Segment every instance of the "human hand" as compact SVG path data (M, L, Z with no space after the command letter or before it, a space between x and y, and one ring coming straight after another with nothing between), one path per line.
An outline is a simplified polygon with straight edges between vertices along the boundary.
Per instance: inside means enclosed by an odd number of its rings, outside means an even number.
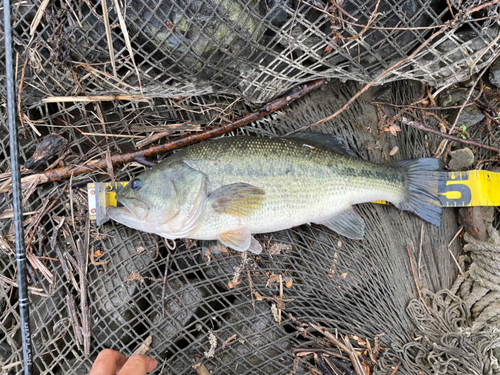
M89 375L113 375L117 374L122 375L143 375L154 370L157 366L157 361L150 357L138 354L131 356L128 360L122 353L109 349L105 349L99 353L99 354L95 361L91 371Z

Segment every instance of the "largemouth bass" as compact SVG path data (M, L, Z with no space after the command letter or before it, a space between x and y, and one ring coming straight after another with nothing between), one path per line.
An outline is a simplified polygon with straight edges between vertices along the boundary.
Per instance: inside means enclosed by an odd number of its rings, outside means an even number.
M321 224L344 236L353 239L363 239L365 226L363 219L353 210L351 205L378 200L389 201L401 210L408 211L437 226L441 223L441 206L437 198L439 160L432 158L415 159L384 165L375 164L353 156L352 151L337 137L325 134L308 133L281 138L241 137L228 137L200 143L179 151L132 180L115 198L123 207L109 207L108 212L110 217L116 221L133 228L172 239L185 238L204 240L217 240L235 250L261 253L261 247L251 234L272 232L310 223Z

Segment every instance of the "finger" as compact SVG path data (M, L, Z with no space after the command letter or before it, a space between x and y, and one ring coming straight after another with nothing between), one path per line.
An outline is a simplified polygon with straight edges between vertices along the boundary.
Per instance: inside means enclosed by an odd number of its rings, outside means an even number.
M157 366L157 361L150 357L138 354L131 356L126 362L120 370L119 375L144 375L149 372L154 370Z
M117 373L117 369L121 368L127 360L123 354L113 350L109 349L105 349L101 351L95 361L91 371L89 375L114 375Z

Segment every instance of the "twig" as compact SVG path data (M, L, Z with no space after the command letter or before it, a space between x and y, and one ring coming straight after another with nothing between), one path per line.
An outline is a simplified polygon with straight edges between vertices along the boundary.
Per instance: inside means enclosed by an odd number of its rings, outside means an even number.
M37 12L30 26L30 36L33 37L39 24L48 5L50 0L43 0L37 11Z
M91 264L97 267L98 266L103 266L107 264L112 260L109 259L105 261L99 262L98 263L95 259L94 246L92 246L92 248L90 252L90 258Z
M133 355L138 354L144 355L148 353L149 352L152 341L152 336L149 336L133 353Z
M125 20L122 13L118 3L118 0L114 0L115 11L118 16L120 26L122 30L122 35L123 33L125 43L129 53L130 58L135 69L138 80L138 84L141 89L141 93L142 91L142 85L140 76L139 71L136 64L132 47L130 41L128 30L126 26Z
M429 128L422 124L418 122L409 120L403 116L400 120L401 123L408 125L420 130L428 132L435 135L471 146L478 147L492 151L500 154L500 148L499 148L475 141L464 139L457 137Z
M315 353L313 356L316 363L324 374L329 375L334 375L328 368L325 364L322 358L322 356Z
M140 149L152 143L174 133L174 131L168 130L170 131L161 132L154 134L153 134L145 139L141 140L136 143L136 147Z
M65 259L67 260L66 264L69 270L69 280L73 285L73 286L78 293L80 293L80 288L79 284L76 280L73 270L76 269L77 271L79 267L77 262L74 257L73 257L67 252L63 253Z
M27 136L26 128L25 126L22 111L22 94L26 70L29 58L26 54L26 56L25 61L23 65L23 68L21 74L21 80L19 85L18 94L18 104L17 102L19 120L22 126L25 139ZM35 132L36 132L38 136L42 136L41 135L37 129L30 122L30 124Z
M52 103L75 102L92 102L113 101L117 101L121 100L126 101L130 101L149 102L149 99L142 95L101 95L99 96L54 96L42 99L42 103Z
M88 256L89 252L90 234L90 219L88 215L86 217L85 230L85 234L84 239L85 243L84 254L85 266L84 270L86 275L88 268Z
M65 192L68 187L66 184L61 192L53 201L48 207L41 211L37 218L33 227L33 230L31 236L30 236L26 247L27 251L29 250L35 233L41 221L41 220L55 205Z
M200 362L196 364L191 367L196 371L197 375L210 375L210 373L203 363L201 362Z
M328 79L318 79L293 89L285 95L268 103L256 111L248 114L232 122L227 123L208 128L202 132L191 134L186 134L163 144L153 146L147 149L125 153L117 154L111 156L111 164L116 165L123 164L150 157L199 142L204 140L218 136L242 126L246 125L282 108L296 100L328 83ZM96 160L92 160L82 165L74 165L58 168L28 177L32 179L36 176L42 176L38 183L39 184L56 181L69 178L71 175L75 176L95 170L100 169L105 169L107 166L106 158ZM8 191L8 186L0 192L0 193ZM21 182L25 182L24 178Z
M421 280L420 267L421 269L421 259L423 248L423 241L425 232L425 228L423 223L422 222L421 229L421 233L419 249L419 254L417 268L418 266L418 279Z
M235 334L233 335L224 341L223 345L222 346L222 350L224 350L227 345L228 344L232 341L236 339L237 337L237 335Z
M500 39L500 33L487 47L483 49L483 50L473 62L469 67L469 74L472 75L472 70L477 63ZM484 70L488 69L489 66L497 59L498 55L498 53L496 57L495 55L492 60L487 65L485 69ZM475 81L477 82L483 74L481 74L481 76ZM471 90L472 92L473 90L473 86Z
M105 30L107 41L110 58L111 63L114 77L117 77L116 65L115 60L111 30L108 13L108 10L106 0L101 0L101 2L102 14L105 26Z
M366 373L363 367L360 362L358 357L355 352L353 347L347 336L345 336L344 339L346 345L349 349L349 355L354 366L356 372L360 375L366 375Z
M376 17L378 13L378 9L380 4L380 0L378 0L375 7L374 11L371 14L369 19L368 20L366 25L362 26L361 25L362 29L361 32L356 35L347 38L343 37L340 33L336 32L336 36L343 40L355 40L361 38L369 28L371 24L374 20ZM348 13L340 6L337 5L339 4L333 3L338 6L335 7L340 10L351 18L353 17Z
M419 286L418 283L415 272L411 255L409 248L406 246L412 271L413 276L418 293L419 297L427 311L428 311L431 316L432 314L432 313L428 307L424 300Z
M343 359L347 359L348 358L343 355L338 353L333 350L322 348L295 348L294 347L293 352L299 356L306 356L310 354L311 353L323 353L328 355L331 356Z
M97 115L101 123L105 137L106 147L106 152L105 150L107 168L109 176L112 182L116 181L115 180L114 175L113 166L111 162L111 154L109 146L109 139L107 135L106 128L106 124L101 108L100 103L96 103L95 107L96 109Z
M455 235L448 245L448 250L457 267L458 268L460 273L464 278L464 279L466 278L465 274L457 260L451 250L451 246L455 240L462 231L464 228L464 226L462 226Z
M319 326L309 322L309 325L321 333L336 345L343 351L348 354L350 358L355 370L358 375L366 375L364 370L360 364L354 349L351 350L347 345L343 343L327 330Z
M13 287L18 288L18 282L0 274L0 285L9 286ZM29 286L27 290L33 294L38 295L45 297L50 297L50 295L46 294L42 288L37 288L30 286Z
M81 349L80 345L83 344L83 338L82 334L81 327L78 320L78 315L76 312L76 305L74 300L71 294L68 294L66 298L68 314L71 324L72 325L78 349L81 350Z
M391 375L395 375L401 364L401 362L398 362L398 363L391 374Z
M55 244L54 246L54 250L55 250L61 265L63 269L63 273L68 282L71 282L70 273L65 260L64 259L61 249L59 246L60 245Z
M453 12L452 6L451 5L450 0L446 0L451 16L454 18L455 16Z
M90 353L90 344L91 340L89 308L88 304L87 293L87 278L85 266L86 262L85 259L84 248L80 239L77 240L79 270L80 288L80 301L82 321L82 331L83 339L84 353L87 357Z
M164 277L163 278L163 282L161 299L162 303L162 317L165 317L165 292L166 282L169 268L170 252L167 256L166 260Z
M440 26L439 30L435 32L410 55L404 58L389 68L385 70L378 76L370 82L359 91L341 108L333 114L318 121L312 124L301 127L286 134L286 136L300 132L324 123L333 119L349 108L350 105L373 85L377 83L388 74L398 68L402 65L412 60L425 47L433 40L449 28L456 25L461 19L466 19L471 14L486 7L497 4L500 0L494 0L490 2L482 4L476 7L468 9L467 11L458 15L452 20ZM460 19L457 17L460 16Z
M385 105L393 107L402 108L407 108L425 110L442 110L457 109L461 108L461 105L444 107L435 106L433 107L427 107L412 105L399 105L391 103L385 102L379 102L373 101L369 104L376 105ZM471 106L475 104L474 103L469 103L465 105L467 106Z
M365 92L372 86L378 82L389 73L397 68L403 64L411 60L426 46L434 39L445 31L450 25L446 24L441 26L441 29L432 34L429 38L416 49L412 54L401 60L391 67L387 69L356 93L348 102L333 114L318 121L314 123L309 125L303 126L297 129L286 134L285 136L291 135L311 128L324 123L333 119L349 108L350 105Z
M470 89L466 99L460 108L457 114L453 124L449 132L449 134L451 134L455 128L458 122L462 112L464 108L469 101L471 96L474 91L475 87L482 77L499 55L497 52L497 55L486 65L478 76L473 85ZM441 150L440 155L444 149L445 150L448 141L444 141ZM497 38L496 37L495 42L499 39ZM487 49L491 48L490 47L489 45ZM474 61L475 65L476 61Z
M281 273L279 276L280 288L280 299L283 300L283 281ZM282 309L278 307L278 321L279 325L281 325L281 321Z
M12 363L5 366L0 367L0 368L2 371L6 371L14 367L18 366L22 366L24 363L24 361L19 361Z

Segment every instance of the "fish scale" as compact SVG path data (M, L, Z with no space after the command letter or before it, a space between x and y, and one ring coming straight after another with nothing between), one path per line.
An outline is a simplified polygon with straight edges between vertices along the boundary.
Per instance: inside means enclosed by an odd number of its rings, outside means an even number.
M353 204L370 201L375 198L390 201L400 201L403 187L401 176L394 168L370 163L363 160L340 154L323 146L277 138L258 138L236 137L198 144L178 154L178 158L193 168L205 174L209 182L209 190L213 191L225 185L244 182L260 188L266 192L263 204L251 217L240 219L228 215L215 213L207 201L202 221L196 231L190 234L191 238L200 239L209 239L222 230L234 229L241 225L247 225L251 233L265 233L284 229L315 221L319 222L347 208ZM377 171L380 177L375 177Z
M437 198L438 174L433 172L440 168L440 161L432 158L415 159L386 165L376 164L351 156L352 151L336 136L307 133L284 138L228 137L196 144L176 153L134 179L115 198L124 206L110 208L109 215L112 219L134 228L161 235L168 238L186 238L206 240L219 240L224 244L237 250L261 251L261 247L250 234L278 231L308 223L319 223L349 238L362 239L364 235L364 220L349 208L358 203L384 200L392 203L400 209L410 211L438 226L441 221L441 207Z

